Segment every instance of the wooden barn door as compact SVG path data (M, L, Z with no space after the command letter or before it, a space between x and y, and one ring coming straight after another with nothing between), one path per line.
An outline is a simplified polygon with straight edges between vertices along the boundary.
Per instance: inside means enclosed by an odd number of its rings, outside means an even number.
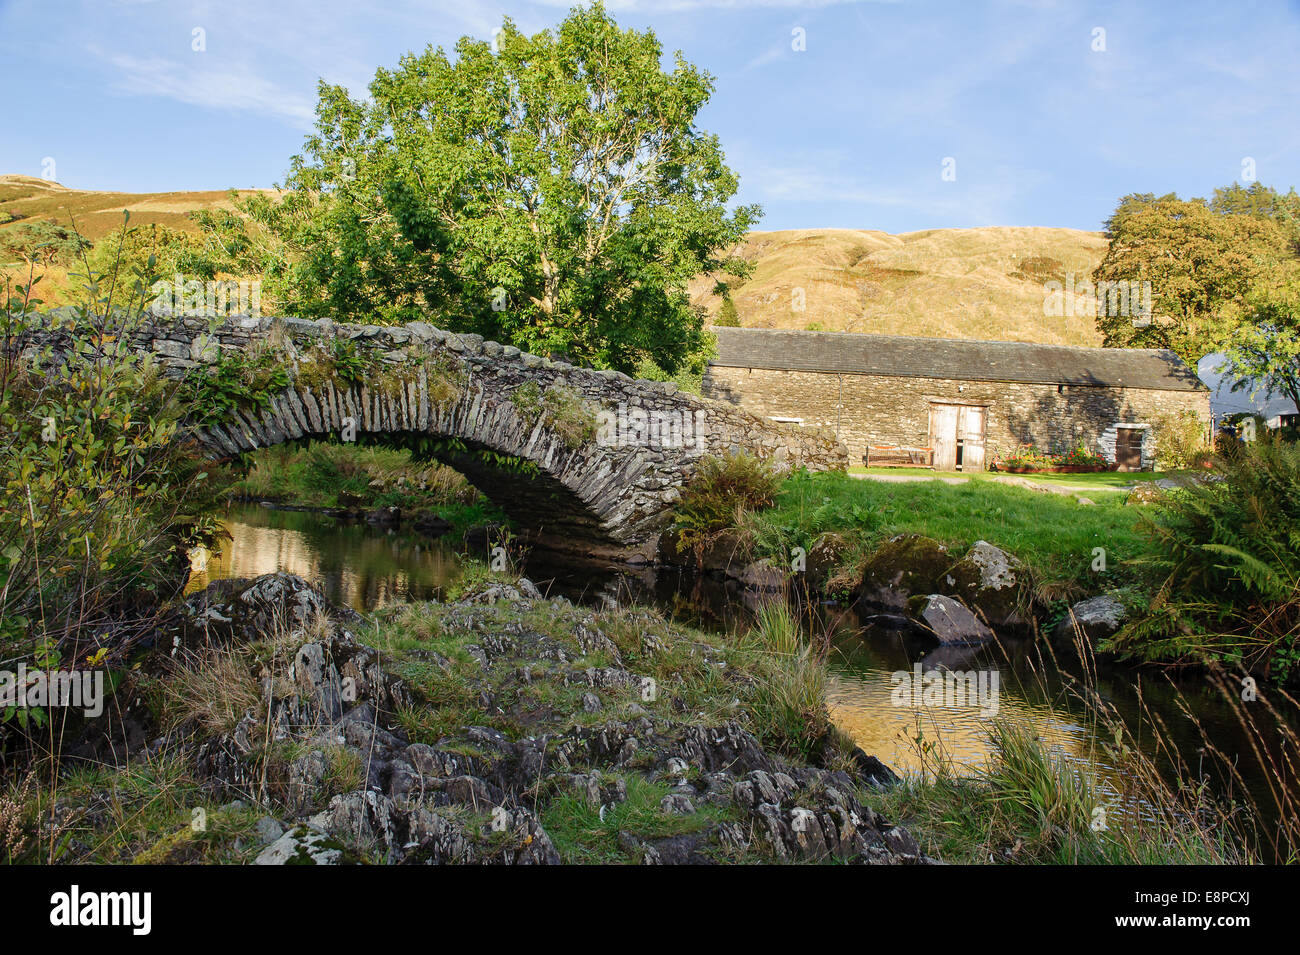
M961 461L962 472L985 470L985 431L986 411L985 407L963 406L960 410L959 431L963 447Z
M933 450L933 469L940 471L951 471L956 469L956 456L959 406L939 403L930 403L930 445Z
M1128 428L1118 428L1116 432L1116 459L1117 469L1123 471L1139 471L1142 467L1142 447L1144 431L1140 429Z

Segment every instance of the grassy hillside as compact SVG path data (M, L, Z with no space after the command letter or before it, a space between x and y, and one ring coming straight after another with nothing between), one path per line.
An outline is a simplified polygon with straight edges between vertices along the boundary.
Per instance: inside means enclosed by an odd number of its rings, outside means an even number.
M97 242L122 227L124 210L129 210L131 227L156 224L196 235L199 230L188 214L201 209L233 208L229 190L150 193L143 194L70 189L57 182L24 175L0 175L0 230L13 227L25 221L50 220L75 229L85 238ZM64 305L80 299L84 272L82 267L50 266L36 271L43 274L38 293L46 305ZM0 263L0 288L6 278L14 282L26 282L28 267L20 263ZM241 195L257 190L243 190Z
M1104 255L1107 243L1102 233L1060 228L990 227L986 228L933 230L896 235L870 230L795 230L750 233L738 253L757 264L752 278L732 290L741 325L748 327L798 329L1008 340L1098 346L1101 341L1091 317L1047 317L1043 315L1044 281L1074 273L1077 282L1090 274ZM703 277L692 284L692 299L716 317L722 301L711 293L712 278ZM801 313L792 307L794 289L802 287L805 307Z
M181 231L198 232L187 213L199 209L232 208L229 191L147 193L141 194L70 189L56 182L22 175L0 175L0 221L11 215L15 222L24 219L51 219L65 225L74 225L83 236L94 242L121 226L123 209L131 211L131 225L158 223Z
M1043 281L1073 272L1078 279L1090 274L1105 253L1106 241L1100 233L1058 228L991 227L924 231L897 235L867 230L795 230L750 233L738 253L756 263L753 277L732 291L740 320L744 326L1012 340L1063 344L1100 345L1092 318L1043 316ZM34 177L0 174L0 220L46 218L74 225L93 242L121 225L123 208L131 210L131 225L155 223L190 232L197 230L186 214L197 209L231 208L229 191L134 194L77 190ZM691 286L692 299L716 318L722 301L711 293L714 280L703 276ZM51 269L43 286L47 300L60 299L69 281L61 269ZM803 288L805 307L801 313L791 308L794 289Z

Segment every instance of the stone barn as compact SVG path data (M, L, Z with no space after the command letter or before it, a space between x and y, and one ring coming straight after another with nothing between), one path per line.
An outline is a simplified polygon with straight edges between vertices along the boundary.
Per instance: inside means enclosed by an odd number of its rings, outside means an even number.
M1159 414L1191 410L1209 425L1209 391L1194 372L1169 350L1109 349L1003 342L717 327L718 353L705 376L705 394L774 420L831 430L847 445L853 463L932 465L936 470L982 470L995 459L1029 443L1043 452L1083 446L1128 471L1153 466L1153 422Z

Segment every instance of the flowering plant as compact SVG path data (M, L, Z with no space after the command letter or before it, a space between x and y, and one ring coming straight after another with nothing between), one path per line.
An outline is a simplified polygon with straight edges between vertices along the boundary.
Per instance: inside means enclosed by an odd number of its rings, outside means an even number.
M1109 462L1101 455L1090 451L1081 444L1065 452L1044 452L1028 444L1022 444L1014 451L994 461L994 470L1012 469L1043 470L1065 467L1107 467Z

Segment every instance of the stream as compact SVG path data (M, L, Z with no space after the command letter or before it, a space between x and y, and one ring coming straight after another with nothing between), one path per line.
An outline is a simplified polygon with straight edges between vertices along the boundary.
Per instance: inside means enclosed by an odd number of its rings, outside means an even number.
M933 639L865 624L852 609L819 603L805 614L812 637L831 641L829 700L832 718L857 744L902 774L919 772L930 753L940 752L958 766L972 772L986 763L992 714L979 705L925 706L894 702L895 674L936 658L954 670L996 670L1000 682L995 717L1026 725L1068 759L1079 761L1104 791L1115 792L1116 772L1099 754L1093 726L1071 691L1077 677L1077 661L1045 659L1034 642L1004 638L977 650L935 651ZM215 580L284 571L300 575L322 589L331 600L364 612L396 602L439 598L460 572L461 560L450 545L409 531L341 522L320 514L247 504L231 506L224 519L230 538L217 554L194 554L189 593ZM592 564L535 552L527 558L524 571L544 592L591 605L633 601L654 606L670 617L706 630L728 630L746 626L758 597L733 583L700 578L674 569L644 569ZM1247 752L1251 744L1235 714L1201 676L1190 675L1175 680L1158 671L1113 666L1100 668L1092 682L1131 729L1156 718L1195 771L1207 739L1224 753ZM1267 808L1268 778L1243 771L1247 788ZM1154 753L1152 739L1137 736L1135 743ZM1210 780L1218 792L1231 792L1228 781ZM1156 760L1165 771L1169 760Z

